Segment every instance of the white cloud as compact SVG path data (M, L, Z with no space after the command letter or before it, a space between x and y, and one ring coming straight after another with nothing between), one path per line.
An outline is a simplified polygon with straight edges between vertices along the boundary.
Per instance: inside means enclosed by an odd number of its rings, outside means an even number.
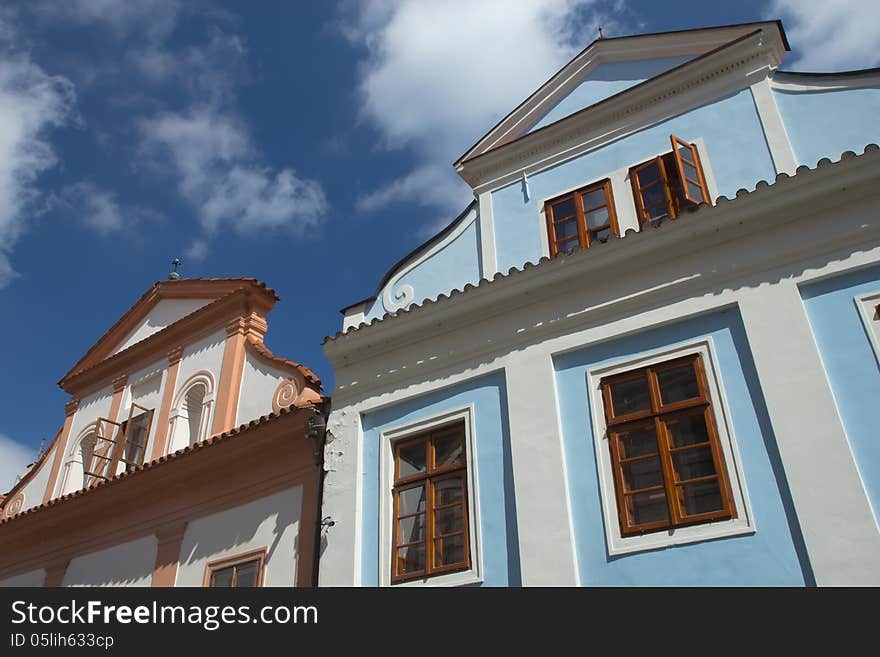
M378 128L384 148L412 147L421 161L414 172L363 197L358 204L360 210L374 210L394 202L420 200L440 209L460 208L470 199L461 193L451 163L494 124L516 106L596 36L595 24L603 23L608 34L621 33L612 16L601 16L594 0L486 0L476 3L471 0L373 0L346 5L342 15L343 36L366 50L359 87L362 119ZM611 12L622 11L622 6L612 5Z
M784 68L810 72L822 72L877 67L880 63L880 4L874 0L838 0L832 3L825 0L775 0L768 6L767 17L782 18L790 43L798 57L791 62L787 62Z
M74 101L73 85L65 78L48 74L25 54L13 52L0 43L0 287L7 285L16 275L9 261L9 256L16 241L26 227L28 219L36 214L36 202L41 196L35 184L40 174L57 164L57 157L47 137L51 128L64 124L70 117Z
M118 231L126 227L130 228L144 221L157 221L162 218L157 212L138 206L121 206L114 192L101 188L89 181L81 181L64 188L56 200L57 204L63 206L85 225L102 235L107 235Z
M18 475L24 473L27 466L33 462L36 455L35 450L14 440L3 434L0 434L0 492L6 493L15 485Z
M177 0L65 0L61 2L54 0L44 0L33 4L29 7L44 18L65 21L78 24L97 24L111 30L115 36L122 38L134 35L141 35L151 41L165 40L175 28L182 4Z
M205 260L208 254L208 243L204 240L199 239L192 242L185 252L184 255L184 265L187 260L195 262L201 262Z
M301 178L289 167L278 171L265 166L244 125L228 114L206 105L191 108L185 113L168 112L141 122L140 128L146 150L158 159L170 158L180 195L194 207L205 230L212 234L226 224L242 234L266 229L285 228L298 235L318 223L328 207L322 187L317 181Z

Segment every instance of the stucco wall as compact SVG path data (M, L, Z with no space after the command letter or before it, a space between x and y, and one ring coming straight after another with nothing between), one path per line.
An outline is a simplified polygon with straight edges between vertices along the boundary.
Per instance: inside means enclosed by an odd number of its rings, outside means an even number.
M878 436L876 418L876 405L880 395L880 371L876 354L871 344L857 304L857 297L880 292L880 266L835 277L801 288L811 326L860 475L873 509L875 520L880 522L880 443Z
M151 535L139 539L74 558L69 565L63 579L63 586L150 586L155 563L157 542L155 536Z
M15 576L0 580L0 587L42 587L45 580L45 570L41 568L23 573Z
M146 338L207 304L211 300L197 299L162 299L146 316L122 341L113 353L117 353Z
M297 541L301 516L302 496L302 486L296 486L240 506L193 520L188 525L182 544L176 586L203 586L207 563L263 547L268 548L264 586L292 586L296 583Z
M245 357L237 415L237 424L241 424L273 412L273 399L276 389L280 382L288 378L290 374L280 369L267 364L264 359L260 359L247 350Z

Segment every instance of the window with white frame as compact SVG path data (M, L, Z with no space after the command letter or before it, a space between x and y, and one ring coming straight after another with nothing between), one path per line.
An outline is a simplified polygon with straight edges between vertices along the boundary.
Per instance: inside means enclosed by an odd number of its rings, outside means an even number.
M591 371L589 375L596 452L599 468L604 516L610 554L618 554L754 531L735 442L710 340Z
M380 582L384 585L459 585L481 581L479 524L474 441L471 409L467 408L383 432L380 474L383 489L380 502Z
M859 311L860 317L862 321L878 362L880 365L880 291L869 294L855 297L854 300Z

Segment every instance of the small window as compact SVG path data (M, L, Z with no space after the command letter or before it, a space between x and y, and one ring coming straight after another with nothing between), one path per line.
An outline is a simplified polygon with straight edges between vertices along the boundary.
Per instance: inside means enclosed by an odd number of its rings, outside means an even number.
M680 215L684 208L709 201L707 186L696 146L671 134L672 151L631 168L630 175L640 226L647 222L656 225L668 218L673 219Z
M464 423L457 423L402 440L394 445L393 531L392 550L392 583L425 578L435 575L468 569L470 565L470 551L468 529L468 490Z
M690 525L735 518L736 514L701 355L697 354L603 378L601 384L621 535L626 536L656 532Z
M607 179L545 202L545 215L547 223L551 256L568 252L577 247L588 248L594 241L605 242L612 234L619 235L610 181Z
M262 587L265 564L265 548L257 551L214 562L208 564L206 571L205 586L221 588L228 587Z

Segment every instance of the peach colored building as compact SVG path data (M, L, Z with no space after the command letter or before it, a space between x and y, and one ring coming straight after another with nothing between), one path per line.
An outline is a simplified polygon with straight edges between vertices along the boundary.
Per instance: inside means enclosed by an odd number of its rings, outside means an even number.
M308 368L275 355L262 342L268 327L266 317L278 299L274 291L253 278L165 280L155 283L93 346L58 383L72 397L65 407L65 421L47 450L0 502L0 586L249 586L305 586L312 585L326 403L318 378Z

